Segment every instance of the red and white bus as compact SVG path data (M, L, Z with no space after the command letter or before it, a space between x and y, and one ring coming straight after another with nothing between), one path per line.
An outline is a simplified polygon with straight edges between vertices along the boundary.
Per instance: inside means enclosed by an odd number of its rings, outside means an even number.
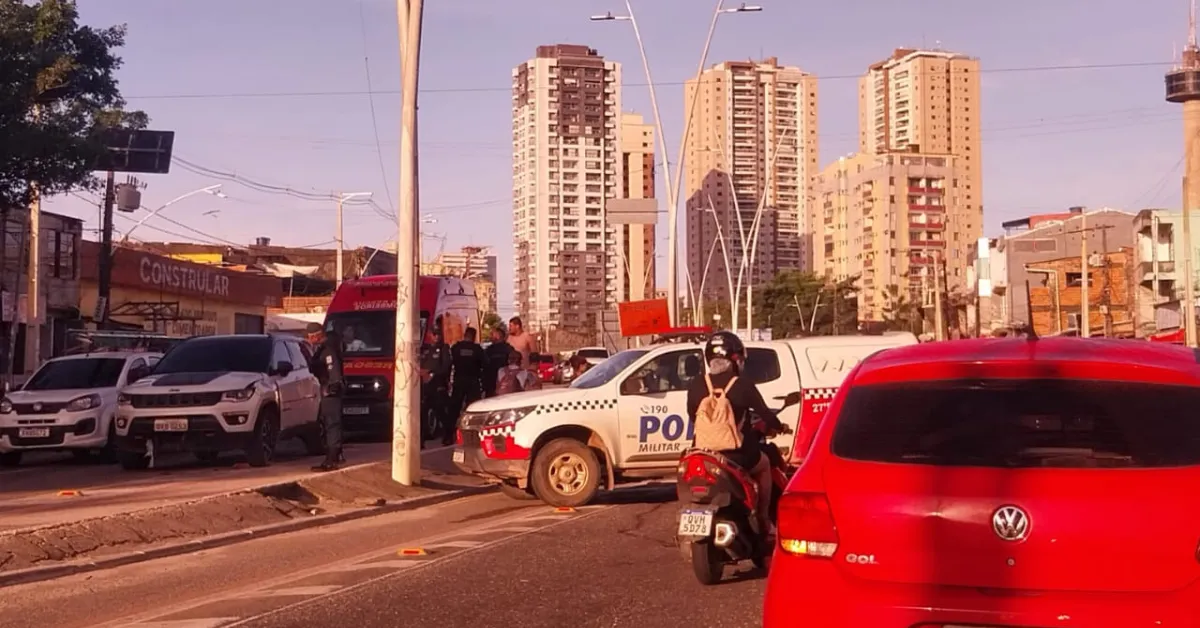
M393 412L392 392L395 363L395 318L397 281L395 276L372 276L343 282L334 295L325 318L326 333L339 335L344 341L344 374L346 378L346 390L343 406L343 427L350 432L368 432L381 438L390 438ZM420 329L413 331L412 342L419 347L422 342L431 339L436 325L442 330L446 344L452 344L461 339L467 327L479 328L480 315L473 282L455 277L421 276L419 280Z

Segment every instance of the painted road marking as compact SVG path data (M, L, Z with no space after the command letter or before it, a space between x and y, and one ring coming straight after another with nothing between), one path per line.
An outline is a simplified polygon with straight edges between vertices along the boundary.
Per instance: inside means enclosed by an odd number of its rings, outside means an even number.
M277 589L249 592L236 597L243 599L248 598L273 597L279 597L325 595L333 592L343 587L339 585L331 585L329 586L308 586Z
M131 628L218 628L240 620L242 618L234 617L223 617L221 618L206 618L186 620L157 622L130 624L126 624Z
M478 547L484 543L483 541L460 540L458 541L449 541L428 546L431 548L453 548L466 549Z
M479 532L481 533L506 532L519 533L531 531L537 528L526 526L510 526L506 527L488 528Z
M358 563L346 565L340 565L325 570L325 572L349 572L370 569L387 569L396 570L405 569L419 564L423 561L405 560L387 560L383 561Z

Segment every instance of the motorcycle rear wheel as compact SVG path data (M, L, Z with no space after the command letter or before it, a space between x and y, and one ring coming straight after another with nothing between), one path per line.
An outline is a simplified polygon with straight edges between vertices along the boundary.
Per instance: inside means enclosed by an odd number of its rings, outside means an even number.
M694 573L700 583L706 586L717 584L722 579L724 562L719 555L719 550L709 543L691 543L691 561Z

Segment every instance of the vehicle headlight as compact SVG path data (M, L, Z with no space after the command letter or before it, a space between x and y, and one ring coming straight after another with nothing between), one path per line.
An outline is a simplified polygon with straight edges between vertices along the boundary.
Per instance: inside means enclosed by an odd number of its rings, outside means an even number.
M252 384L240 390L227 391L222 394L222 400L228 401L243 402L250 400L254 395L256 391L256 384Z
M0 400L0 414L8 414L12 413L14 409L13 405L9 399L5 398L6 399Z
M123 406L128 406L132 405L132 399L131 395L123 393L118 394L118 405Z
M536 406L525 407L494 411L487 414L482 424L482 427L493 427L517 422L535 410Z
M65 409L70 412L78 412L88 410L99 407L102 403L101 397L97 394L93 394L74 399L67 404Z

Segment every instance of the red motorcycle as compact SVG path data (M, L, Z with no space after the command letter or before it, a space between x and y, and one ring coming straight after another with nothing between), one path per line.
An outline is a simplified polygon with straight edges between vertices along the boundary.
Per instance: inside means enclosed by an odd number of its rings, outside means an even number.
M765 568L774 546L767 530L763 530L758 515L758 487L748 471L719 453L700 449L688 449L681 457L677 481L677 496L682 505L678 520L677 542L683 554L691 560L695 575L702 584L710 585L721 581L725 565L749 559L759 568ZM785 424L783 431L776 433L765 433L763 421L751 416L763 440L763 449L771 463L773 486L769 517L773 522L776 518L777 504L794 469L786 460L776 445L765 441L778 435L793 433ZM785 405L775 413L800 402L800 392L784 397Z

